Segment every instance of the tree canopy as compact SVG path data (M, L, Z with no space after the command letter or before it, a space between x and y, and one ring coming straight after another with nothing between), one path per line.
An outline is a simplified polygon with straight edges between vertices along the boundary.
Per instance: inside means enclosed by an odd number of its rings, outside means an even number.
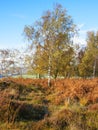
M25 26L24 31L25 36L31 44L30 49L34 51L33 52L31 67L34 74L35 73L41 75L48 75L48 77L49 81L51 77L55 78L55 79L60 76L61 77L80 76L84 77L93 76L97 76L98 74L97 70L98 58L98 32L92 32L94 31L87 32L87 38L86 40L87 44L84 50L79 48L77 50L74 43L73 45L73 38L74 36L77 32L77 28L73 21L72 17L67 13L66 9L61 6L62 5L57 4L53 9L54 10L49 10L43 13L43 14L40 19L31 25L29 25Z
M98 32L95 33L94 31L91 31L87 33L87 44L84 56L83 55L82 61L79 66L80 75L83 76L87 77L88 76L95 76L96 75L97 77L98 73L98 69L97 71L98 67L97 68L98 64Z
M61 76L68 76L70 72L72 69L73 60L74 54L75 54L73 45L72 38L74 35L76 30L75 26L76 27L70 15L68 15L66 9L65 9L60 5L57 4L52 11L49 10L45 12L44 13L41 18L37 21L31 26L25 26L24 31L25 34L29 41L31 41L32 45L33 49L34 47L34 52L35 52L32 66L33 70L35 73L44 74L48 74L49 78L51 76L55 78L60 75Z

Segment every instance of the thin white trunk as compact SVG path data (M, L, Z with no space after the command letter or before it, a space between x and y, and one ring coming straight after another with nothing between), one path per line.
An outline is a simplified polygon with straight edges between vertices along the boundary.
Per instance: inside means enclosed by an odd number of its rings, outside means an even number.
M93 70L93 77L95 77L96 69L96 58L94 63Z
M51 68L50 63L51 65L50 57L49 55L49 59L48 70L48 85L50 88L51 76Z

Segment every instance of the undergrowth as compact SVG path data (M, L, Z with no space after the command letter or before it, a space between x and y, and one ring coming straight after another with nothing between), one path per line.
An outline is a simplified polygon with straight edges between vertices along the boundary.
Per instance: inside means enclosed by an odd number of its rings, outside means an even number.
M52 80L51 83L51 87L47 87L47 79L27 79L17 78L15 79L11 78L7 78L9 79L4 79L0 80L0 130L98 130L98 79L87 79L89 80L83 79L57 79L56 81Z

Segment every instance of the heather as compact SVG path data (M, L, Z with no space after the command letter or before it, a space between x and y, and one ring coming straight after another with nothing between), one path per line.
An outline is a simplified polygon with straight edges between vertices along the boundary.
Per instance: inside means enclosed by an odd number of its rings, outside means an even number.
M47 79L33 79L13 78L5 78L0 80L0 128L3 130L11 129L11 130L15 129L20 130L97 130L98 128L98 80L97 78L91 79L61 79L51 80L51 85L49 88L47 83Z

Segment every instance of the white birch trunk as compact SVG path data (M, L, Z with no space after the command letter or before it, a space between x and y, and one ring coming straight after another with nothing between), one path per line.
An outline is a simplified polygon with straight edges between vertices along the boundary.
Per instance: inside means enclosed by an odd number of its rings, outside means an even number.
M95 77L96 69L96 58L94 63L93 70L93 79Z
M48 87L50 87L51 77L51 68L50 63L51 65L50 57L49 55L49 59L48 70Z

